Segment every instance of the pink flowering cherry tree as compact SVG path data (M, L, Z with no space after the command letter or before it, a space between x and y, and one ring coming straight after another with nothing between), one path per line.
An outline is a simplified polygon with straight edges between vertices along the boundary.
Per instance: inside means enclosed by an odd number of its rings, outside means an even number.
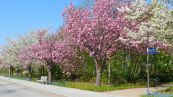
M19 56L21 60L25 62L25 66L26 65L30 64L33 60L38 60L46 63L47 68L48 72L48 81L51 82L52 80L51 75L51 71L53 63L52 58L52 52L54 49L54 41L50 40L48 40L46 39L46 35L47 31L45 30L40 30L39 32L38 30L39 38L39 43L37 44L32 45L27 47L21 52Z
M75 43L88 52L93 57L95 61L96 75L96 86L100 86L101 84L101 74L102 68L107 62L108 56L114 52L116 52L119 48L122 43L124 43L122 40L126 39L127 33L125 29L126 27L130 27L132 29L136 29L135 26L131 26L135 24L135 22L129 21L125 18L126 14L126 10L128 10L128 3L127 5L115 0L94 0L94 4L92 9L86 8L75 8L72 4L67 8L65 10L64 14L65 24L64 28L68 38L69 40L70 38L71 42Z
M42 30L38 32L39 34L39 43L37 44L32 45L27 47L20 53L19 57L24 63L25 61L25 65L27 65L36 60L39 61L44 62L47 68L48 72L48 81L51 82L52 80L51 75L52 77L52 71L51 73L52 65L55 63L60 64L60 65L63 69L67 69L64 71L68 71L67 68L70 70L75 70L72 68L76 67L72 64L74 63L66 62L68 61L73 58L74 58L75 53L74 49L71 48L65 40L61 40L57 41L51 39L47 39L46 36L47 31L43 30ZM65 63L67 64L64 64ZM69 67L71 68L68 68Z
M64 74L65 72L65 75L70 76L72 72L73 74L80 66L81 65L77 63L79 63L79 56L77 54L77 50L76 48L71 46L71 44L69 44L69 42L65 40L61 41L59 41L54 44L55 45L55 49L52 53L53 59L54 62L59 64L63 71Z

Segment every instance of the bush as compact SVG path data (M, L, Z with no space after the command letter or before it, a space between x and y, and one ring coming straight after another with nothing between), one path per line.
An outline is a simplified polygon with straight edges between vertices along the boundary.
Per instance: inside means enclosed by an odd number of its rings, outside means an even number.
M63 78L63 74L61 69L59 65L55 64L54 66L53 64L52 71L52 79L55 80L59 80Z

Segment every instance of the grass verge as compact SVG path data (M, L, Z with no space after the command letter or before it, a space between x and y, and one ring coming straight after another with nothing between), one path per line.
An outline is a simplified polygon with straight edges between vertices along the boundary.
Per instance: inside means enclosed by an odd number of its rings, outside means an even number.
M136 84L131 83L119 85L114 86L108 85L103 85L99 87L95 86L96 85L92 83L88 83L76 82L68 82L64 84L65 87L74 88L81 89L82 90L86 90L98 92L109 91L115 90L119 90L133 88L138 88L145 87L145 85L139 84L140 83Z

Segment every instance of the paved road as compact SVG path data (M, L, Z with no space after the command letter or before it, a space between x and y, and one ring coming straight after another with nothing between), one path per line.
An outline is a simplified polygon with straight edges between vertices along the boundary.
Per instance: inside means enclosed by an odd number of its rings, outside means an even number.
M0 80L0 97L65 97L63 96L57 95L55 94L42 91L35 89L34 89L27 87L19 85L18 84L3 80Z

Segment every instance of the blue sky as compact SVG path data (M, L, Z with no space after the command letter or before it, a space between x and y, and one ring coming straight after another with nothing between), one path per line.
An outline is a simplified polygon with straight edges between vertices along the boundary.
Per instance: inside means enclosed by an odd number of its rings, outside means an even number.
M48 28L54 30L54 31L58 29L63 23L62 13L65 7L69 5L72 1L75 4L79 4L79 1L82 1L80 0L0 0L0 45L4 45L7 38L12 38L16 39L16 33L23 35L24 33L41 28Z

